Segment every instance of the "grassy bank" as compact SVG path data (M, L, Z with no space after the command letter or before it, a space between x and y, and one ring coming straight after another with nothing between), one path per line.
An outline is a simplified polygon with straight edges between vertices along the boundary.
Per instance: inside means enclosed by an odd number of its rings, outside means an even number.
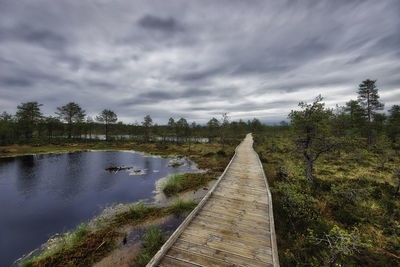
M212 180L217 178L216 174L210 173L186 173L182 174L173 174L169 176L167 181L163 188L164 194L168 197L187 191L196 190L205 186Z
M396 189L393 177L395 170L400 164L399 158L393 150L388 160L382 166L382 155L376 151L366 149L362 146L354 147L340 151L333 151L323 156L315 162L314 184L308 183L305 177L302 155L294 150L294 145L288 136L282 134L265 136L257 135L255 139L255 148L259 155L261 160L272 191L274 207L274 213L280 261L282 266L326 266L333 261L341 266L400 266L400 204L399 197L394 194Z
M49 249L38 256L23 262L22 266L85 266L89 266L105 257L119 246L118 240L126 234L120 231L122 227L127 225L136 226L147 221L173 214L179 216L191 211L196 206L195 202L178 200L167 207L158 207L146 205L140 202L128 206L127 210L114 215L99 226L92 229L86 225L82 224L73 232L63 234L60 238L51 241L52 245ZM154 256L154 244L150 250L146 247L153 242L153 233L149 233L144 240L144 247L146 256L139 256L137 260L140 267L150 257Z

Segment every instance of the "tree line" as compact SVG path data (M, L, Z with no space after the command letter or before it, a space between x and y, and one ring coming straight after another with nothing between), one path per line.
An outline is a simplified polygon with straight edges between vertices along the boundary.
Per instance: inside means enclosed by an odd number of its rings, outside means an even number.
M159 125L154 122L150 115L146 115L141 123L126 124L118 120L117 114L113 111L109 109L105 109L98 114L95 118L86 115L86 112L79 104L72 102L57 108L54 116L44 116L41 110L42 104L34 101L22 103L17 106L17 110L15 114L11 114L5 111L0 114L0 145L19 144L35 142L39 141L46 142L55 142L58 140L73 140L75 141L84 140L84 141L97 139L99 135L104 135L107 141L113 140L119 138L133 139L145 142L154 141L183 143L189 142L193 139L203 138L207 138L209 142L218 141L222 143L222 146L232 138L240 137L250 131L258 131L264 127L259 120L255 118L246 122L241 120L237 121L230 121L227 113L223 114L220 119L213 117L204 125L198 124L195 121L190 123L184 118L175 119L171 117L165 125Z

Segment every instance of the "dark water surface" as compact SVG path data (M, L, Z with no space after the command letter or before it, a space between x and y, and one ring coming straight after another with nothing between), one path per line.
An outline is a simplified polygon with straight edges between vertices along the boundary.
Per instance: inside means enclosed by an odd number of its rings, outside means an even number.
M166 159L155 157L148 157L143 154L118 151L100 151L98 152L77 152L61 154L50 154L4 158L0 158L0 266L10 266L14 260L36 248L47 241L49 237L56 233L75 228L81 222L86 221L101 213L104 207L114 203L128 203L143 199L147 199L151 201L154 195L155 183L158 179L166 176L171 173L193 171L195 164L189 161L185 161L185 165L178 167L168 167L170 159ZM133 166L136 171L146 169L146 173L141 175L130 175L130 171L122 171L115 173L105 171L105 168L113 165L122 166Z

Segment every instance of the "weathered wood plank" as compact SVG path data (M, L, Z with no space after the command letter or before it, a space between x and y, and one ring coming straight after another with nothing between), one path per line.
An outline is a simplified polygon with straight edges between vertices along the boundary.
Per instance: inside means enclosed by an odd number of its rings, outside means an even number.
M203 242L202 237L198 237L194 235L183 233L180 239L189 242L191 241L202 244L203 246L218 250L228 251L235 254L243 257L247 257L251 259L258 260L264 263L272 263L272 255L271 248L265 247L260 246L251 248L242 246L238 243L230 242L222 242L215 238L211 238Z
M241 227L237 225L233 224L214 222L210 220L205 220L202 218L197 218L196 220L191 223L188 227L193 227L209 228L213 228L214 230L227 231L231 231L237 233L243 233L256 236L259 235L263 236L267 236L269 233L269 229L262 227L255 228Z
M263 221L268 220L268 215L267 213L262 215L257 213L254 213L245 209L237 209L228 207L224 205L220 205L214 204L210 203L212 204L208 204L202 209L206 210L211 211L218 213L221 213L233 216L239 216L249 218L251 218L258 221Z
M190 252L194 253L198 253L203 255L214 256L215 258L223 260L224 262L231 263L241 266L247 266L264 267L267 265L264 263L256 260L231 253L226 251L213 249L208 247L202 246L204 245L194 243L193 241L189 242L185 241L186 240L178 239L174 245L174 247L183 249Z
M216 258L212 256L208 256L196 253L191 252L181 249L177 248L173 246L168 252L168 256L171 256L179 260L180 259L187 260L191 262L191 263L198 264L202 266L219 266L224 267L233 266L235 265L227 263L220 259Z
M211 235L216 237L218 236L222 238L226 237L227 241L229 239L236 240L239 242L244 242L247 240L251 240L260 244L264 246L271 246L269 238L269 231L264 234L245 231L240 232L236 230L230 229L224 229L221 227L211 226L207 226L199 224L191 225L186 230L182 235L186 233L189 233L193 235L197 235L200 233L204 235L205 240L208 239ZM241 241L237 239L243 239Z
M166 267L196 267L201 266L203 265L194 264L187 261L184 261L176 259L168 255L166 255L162 260L159 265L159 266Z
M219 191L212 193L218 196L227 197L234 196L234 198L238 200L249 201L256 201L266 204L264 205L268 205L268 200L266 196L247 195L244 193L242 193L224 190L226 191L224 192Z
M228 226L233 225L238 227L239 228L244 228L265 229L269 229L270 227L269 223L268 221L262 222L255 222L257 223L252 222L250 223L246 220L242 220L239 218L232 217L228 218L225 218L221 216L215 217L217 216L210 216L204 213L200 213L202 214L199 214L197 219L204 221L214 222Z
M246 191L246 193L252 194L253 192L267 196L267 191L265 187L266 186L261 187L249 186L249 184L243 184L231 183L225 182L227 183L221 183L221 187L222 189L235 190L240 189L244 191ZM219 189L218 187L216 190Z
M244 200L235 198L235 196L229 197L222 197L219 195L214 195L213 198L213 202L230 205L233 205L237 207L246 207L246 209L259 210L259 212L264 213L268 213L269 211L268 205L265 204L256 200L251 201L249 200Z
M247 184L242 185L231 183L221 183L221 187L223 187L229 189L234 190L238 188L241 188L250 192L254 191L262 194L267 194L267 189L266 191L265 187L261 187L261 189L257 187L246 185Z
M212 212L213 211L202 210L199 214L199 216L207 216L213 218L218 218L226 220L233 220L241 225L241 224L249 226L249 227L258 226L262 227L266 225L269 227L269 220L254 220L250 218L246 218L229 215L225 214Z

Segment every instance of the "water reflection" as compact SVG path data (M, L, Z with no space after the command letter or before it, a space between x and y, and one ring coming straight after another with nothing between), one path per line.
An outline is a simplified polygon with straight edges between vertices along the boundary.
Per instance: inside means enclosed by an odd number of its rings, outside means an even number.
M139 153L135 153L112 151L102 151L100 152L78 152L62 154L49 154L37 156L25 156L0 159L0 266L9 266L17 258L39 246L47 240L52 234L73 228L81 222L89 219L100 212L102 208L113 203L128 203L143 199L153 200L155 183L158 179L174 172L183 172L190 171L189 163L176 168L168 167L169 159L157 157L149 157ZM136 169L147 169L147 172L137 175L130 175L129 171L109 172L104 169L112 165L125 166L132 166Z
M36 158L35 156L22 156L17 159L16 178L16 187L19 192L23 195L25 199L31 198L35 193L38 183L39 166L35 164Z

